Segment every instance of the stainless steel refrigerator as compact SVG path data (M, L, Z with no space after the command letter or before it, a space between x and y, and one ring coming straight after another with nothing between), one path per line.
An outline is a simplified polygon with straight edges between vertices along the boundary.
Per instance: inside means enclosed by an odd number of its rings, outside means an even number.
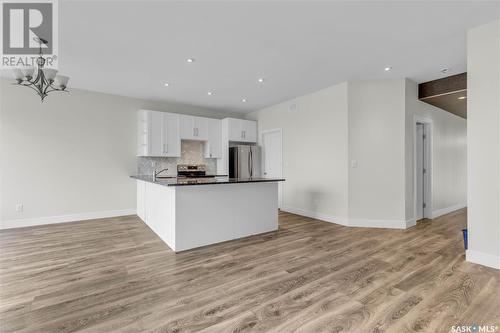
M239 146L229 147L229 178L242 178L261 177L261 147L259 146L237 145Z

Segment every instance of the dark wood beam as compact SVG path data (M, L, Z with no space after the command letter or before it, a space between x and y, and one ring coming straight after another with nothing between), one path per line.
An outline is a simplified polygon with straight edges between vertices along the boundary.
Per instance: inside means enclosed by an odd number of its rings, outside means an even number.
M467 72L440 79L419 84L418 88L419 90L419 100L440 108L466 119L467 104L466 100L467 94Z

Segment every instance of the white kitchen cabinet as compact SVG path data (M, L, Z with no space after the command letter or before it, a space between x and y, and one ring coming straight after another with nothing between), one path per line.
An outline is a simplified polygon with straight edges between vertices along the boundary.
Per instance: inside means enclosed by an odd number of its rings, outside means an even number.
M208 140L205 144L205 158L222 158L222 133L221 120L215 119L207 119L207 126L208 132L207 136Z
M257 142L257 123L254 121L246 120L242 120L242 129L244 142Z
M229 141L244 142L253 142L251 143L257 142L257 124L255 121L238 119L232 118L226 118L224 123L227 128L228 137Z
M162 135L163 150L164 154L162 156L180 157L181 153L181 149L179 131L179 118L177 114L167 113L162 113L163 118Z
M175 114L148 110L140 110L138 114L138 156L180 157L179 115Z
M208 140L208 124L209 118L197 117L193 117L194 119L194 127L196 130L196 136L197 140Z
M198 117L186 115L180 115L180 139L205 141L208 140L208 118Z

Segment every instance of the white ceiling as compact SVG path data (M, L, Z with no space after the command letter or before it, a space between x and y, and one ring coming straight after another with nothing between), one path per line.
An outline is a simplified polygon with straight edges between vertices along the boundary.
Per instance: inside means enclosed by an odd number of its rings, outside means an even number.
M466 71L466 31L470 28L500 18L500 2L458 1L417 1L383 2L379 1L321 2L213 2L91 1L60 1L60 70L71 76L70 87L149 99L171 101L230 111L246 112L274 104L348 80L400 77L408 77L418 82L423 82L444 76L439 69L450 67L449 75ZM196 58L194 64L185 62L188 57ZM256 83L259 77L266 78L263 84ZM384 72L386 66L394 67L392 71ZM214 96L208 96L207 91L214 91Z

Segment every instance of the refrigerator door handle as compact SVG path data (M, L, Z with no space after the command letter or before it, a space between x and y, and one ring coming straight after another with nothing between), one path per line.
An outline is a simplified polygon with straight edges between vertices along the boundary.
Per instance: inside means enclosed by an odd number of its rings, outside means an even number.
M253 155L252 148L250 148L250 176L252 179L253 175Z
M248 154L248 172L251 179L251 151L249 151Z

